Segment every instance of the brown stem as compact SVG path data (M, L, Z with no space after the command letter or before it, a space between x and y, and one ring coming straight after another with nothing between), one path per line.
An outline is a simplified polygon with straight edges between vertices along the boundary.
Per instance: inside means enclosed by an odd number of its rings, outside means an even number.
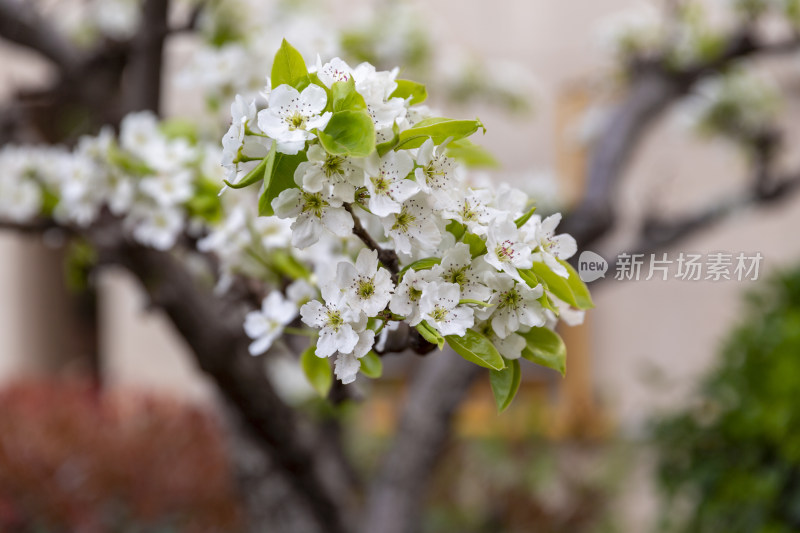
M345 203L343 207L351 214L354 223L353 232L358 237L366 244L368 248L377 252L379 261L392 273L393 282L397 284L397 275L399 271L399 261L398 257L394 251L382 248L372 237L361 224L360 221L353 211L350 204Z

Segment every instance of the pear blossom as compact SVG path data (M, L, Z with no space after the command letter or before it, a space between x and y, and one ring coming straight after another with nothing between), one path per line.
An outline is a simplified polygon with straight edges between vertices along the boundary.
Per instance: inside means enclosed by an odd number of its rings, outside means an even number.
M423 255L432 252L442 239L442 224L438 220L424 196L417 196L402 203L399 212L382 217L381 221L386 236L391 238L397 251L403 254L411 254L415 252Z
M361 365L360 359L366 355L372 348L374 344L375 332L369 329L366 329L358 334L358 341L352 351L348 353L338 352L334 367L334 375L344 384L354 383Z
M249 345L249 351L251 355L258 355L267 351L278 336L282 334L284 326L292 322L297 315L297 308L294 303L285 299L279 291L273 291L263 300L261 309L249 312L245 317L244 328L247 335L255 341Z
M377 71L373 65L365 62L358 65L353 71L353 77L357 92L363 96L367 107L367 111L371 117L377 131L384 129L390 129L396 122L404 120L406 113L405 101L398 97L391 98L391 94L397 89L396 77L399 70L396 68L391 71Z
M313 192L323 191L335 199L350 203L354 202L356 189L364 185L364 172L361 162L349 157L328 154L320 145L314 145L308 149L307 154L308 160L299 164L294 174L295 182L306 191Z
M152 198L158 204L165 207L177 205L189 200L192 196L194 191L193 176L189 170L183 170L172 173L162 173L158 175L149 176L142 179L139 185L142 192Z
M492 289L486 285L486 276L493 274L493 269L486 262L483 257L472 258L469 245L462 243L457 243L451 248L445 251L440 264L433 267L431 272L446 282L456 284L461 288L460 298L486 301L492 296Z
M577 252L577 244L574 238L568 234L555 235L555 230L562 218L560 213L556 213L543 220L535 214L523 227L523 232L527 233L528 240L533 246L535 250L533 256L534 260L545 263L553 272L562 277L568 278L569 274L566 268L558 260L567 260Z
M300 309L302 320L306 325L319 329L319 336L315 352L318 357L327 357L337 352L348 354L353 352L360 339L359 333L365 329L367 321L366 315L359 310L355 310L346 304L340 293L338 293L328 285L323 285L323 296L325 305L318 300L313 300L303 305Z
M368 205L371 212L377 216L382 217L401 212L401 204L419 191L419 186L415 181L404 178L413 170L414 163L410 155L403 151L390 151L380 159L376 153L365 161L365 168L367 175L366 186L370 196Z
M489 227L486 243L487 251L485 258L486 262L498 270L506 273L517 281L523 281L519 274L517 269L527 269L532 267L531 249L512 220L507 219L497 221Z
M332 59L323 66L318 55L317 60L317 68L316 72L318 77L326 87L331 88L334 82L345 82L353 78L353 72L347 63L338 57Z
M331 116L330 112L323 112L327 103L327 95L324 89L314 84L310 84L301 92L288 85L284 84L277 87L271 91L269 99L269 107L258 113L258 126L267 135L276 141L278 152L292 155L298 153L305 145L306 141L314 138L313 129L323 130Z
M452 199L442 210L442 215L465 225L468 231L476 235L485 236L492 221L500 215L501 211L490 206L492 199L491 190L467 188L465 192Z
M525 338L516 333L510 333L507 337L502 338L492 331L488 336L489 339L503 357L509 360L519 359L527 345Z
M477 310L476 313L480 319L491 319L491 326L496 335L503 339L518 330L523 326L538 327L544 326L546 318L543 307L538 300L543 294L543 288L540 284L533 288L529 287L526 283L518 283L506 276L488 277L490 286L495 290L489 302L493 306Z
M457 284L441 282L436 281L428 284L420 302L420 310L421 318L438 331L443 336L451 335L464 336L468 328L472 327L474 323L474 316L473 309L463 305L459 305L460 289Z
M141 243L159 250L166 250L172 247L183 229L184 219L183 213L179 209L172 207L161 208L157 206L137 205L126 222L133 227L132 233L134 238Z
M347 304L355 309L359 309L371 317L376 315L385 308L389 302L394 288L389 271L384 268L378 266L378 256L376 251L364 248L360 251L355 264L345 261L339 263L337 269L336 282L342 291Z
M444 155L445 143L435 147L432 138L428 138L419 149L416 160L418 166L415 170L415 178L422 191L431 195L435 201L435 206L441 209L453 201L449 197L459 192L459 186L463 179L460 174L461 168L455 160Z
M343 206L341 202L320 192L312 193L293 188L289 188L281 192L279 196L272 201L272 206L278 218L292 218L296 217L291 226L292 234L292 245L298 248L305 248L317 242L320 237L321 230L325 228L337 236L344 237L351 235L354 225L352 217Z
M401 281L398 285L392 296L389 304L389 308L392 313L399 315L404 316L409 325L415 326L421 322L422 318L420 310L420 303L421 299L424 294L429 283L436 281L436 274L430 270L423 270L417 271L410 269L405 272Z
M287 287L286 292L288 299L298 305L302 305L317 297L317 289L307 281L303 279L300 279L293 282Z

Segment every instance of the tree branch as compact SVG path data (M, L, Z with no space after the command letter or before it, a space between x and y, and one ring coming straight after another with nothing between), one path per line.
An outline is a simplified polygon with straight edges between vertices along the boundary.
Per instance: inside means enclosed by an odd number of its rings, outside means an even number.
M69 69L75 68L82 59L82 54L76 49L74 45L65 39L58 30L51 25L36 12L29 1L0 0L0 36L13 43L26 47L39 53L61 68L65 67Z
M126 112L145 110L151 110L158 113L160 107L161 85L164 41L168 33L168 22L169 0L145 0L142 10L142 16L139 30L132 40L129 65L126 73L123 94L124 107Z
M353 233L361 239L367 247L377 252L379 261L392 273L393 282L397 284L397 275L399 271L399 260L396 254L393 250L383 249L371 236L362 225L360 221L353 211L350 204L345 203L344 207L352 216L354 223Z
M665 58L652 58L635 61L631 64L629 72L631 79L627 95L611 115L603 134L599 136L590 156L585 194L578 206L564 218L563 230L575 236L580 249L588 247L612 229L616 218L613 205L617 184L621 179L632 152L639 144L647 131L670 105L689 92L694 85L704 78L726 68L734 62L756 55L782 54L800 49L800 35L782 41L772 42L760 41L746 28L731 35L722 52L713 59L678 69L671 66Z
M451 433L453 419L462 400L473 381L483 371L480 367L465 361L452 352L448 351L425 359L418 369L410 388L407 401L391 447L382 458L376 477L370 488L365 511L365 519L361 529L362 533L411 533L418 528L427 488L445 444Z

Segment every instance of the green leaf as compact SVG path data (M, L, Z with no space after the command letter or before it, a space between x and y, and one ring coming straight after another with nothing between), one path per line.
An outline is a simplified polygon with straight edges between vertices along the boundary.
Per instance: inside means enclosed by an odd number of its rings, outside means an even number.
M399 97L405 99L411 98L410 103L412 105L424 102L427 98L427 90L425 85L413 81L400 79L402 80L396 80L397 87L390 97Z
M549 291L558 298L579 309L589 309L594 307L591 297L587 288L580 278L575 270L566 262L560 260L558 261L566 267L569 274L569 278L564 278L556 274L542 262L534 262L531 269L542 284L546 286Z
M406 271L413 269L414 271L418 271L430 269L441 262L441 258L435 257L430 257L418 260L408 265L401 269L398 275L398 281L402 281L402 278Z
M499 168L500 164L488 150L474 143L467 138L451 141L446 148L446 155L459 161L468 167L477 168Z
M382 157L387 153L393 149L399 142L399 127L396 121L392 127L393 135L392 139L376 145L376 150L379 156Z
M294 180L294 173L300 163L307 160L306 152L300 152L294 155L278 153L274 146L270 153L275 152L274 162L265 169L264 180L264 189L259 200L259 216L272 216L274 213L271 203L280 193L289 188L298 187Z
M445 339L431 326L424 320L415 326L415 328L425 340L432 344L434 344L438 346L440 350L444 348Z
M268 259L275 270L279 273L287 277L295 280L300 279L310 279L311 273L308 269L286 250L274 249L269 252Z
M465 233L463 237L463 242L469 245L471 254L473 258L485 254L487 250L485 241L477 235L470 233Z
M446 230L452 234L455 238L457 242L460 240L466 231L466 227L462 224L455 220L451 220L446 226Z
M504 370L490 370L490 384L497 406L498 412L504 411L511 403L519 388L521 379L521 372L518 360L511 360Z
M458 140L473 134L479 129L483 129L485 134L485 128L479 120L458 120L438 117L422 120L413 127L400 133L398 143L394 148L396 150L401 148L406 149L416 148L422 145L427 138L432 138L435 145L441 144L451 137L454 140Z
M354 80L351 78L346 81L342 81L334 82L331 88L332 108L334 112L349 110L360 110L365 111L367 107L363 97L356 90Z
M383 368L381 358L373 351L369 351L365 356L360 359L361 364L360 371L369 378L376 379L381 377Z
M324 131L315 130L321 143L329 154L361 157L367 157L375 148L375 133L373 121L366 112L361 110L346 110L333 113Z
M566 348L562 339L558 334L549 329L541 327L533 328L527 333L518 333L526 339L526 347L522 352L522 357L535 363L560 372L563 376L566 372Z
M287 84L297 88L303 83L307 86L309 81L307 67L301 54L284 39L278 51L274 57L271 74L271 83L273 88L283 84Z
M530 210L518 218L514 221L517 228L519 228L525 224L532 216L536 210L536 206L533 206Z
M275 154L275 142L273 139L273 143L269 153L256 167L249 172L237 183L232 183L226 180L223 180L228 187L235 189L241 189L249 186L264 179L266 166L271 163L270 159L274 160Z
M194 144L197 142L198 134L196 124L190 120L179 118L170 118L159 123L158 128L163 135L169 139L175 139L182 138L187 140Z
M477 305L480 307L490 307L494 304L490 304L479 300L471 299L460 299L459 301L459 305L469 305L467 304Z
M465 359L477 365L491 369L498 370L506 368L502 357L488 338L472 329L468 329L465 336L461 337L454 335L445 336L445 338L450 347Z
M327 396L332 384L333 378L329 362L326 358L316 357L315 352L316 346L313 342L301 355L301 366L304 373L309 382L319 395L323 398Z

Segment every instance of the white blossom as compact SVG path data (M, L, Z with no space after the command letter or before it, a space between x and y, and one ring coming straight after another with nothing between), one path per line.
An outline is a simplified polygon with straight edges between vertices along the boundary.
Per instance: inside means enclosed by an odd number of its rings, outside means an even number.
M302 321L309 326L319 328L319 336L315 352L318 357L328 357L338 351L345 354L353 352L359 340L359 332L363 331L366 325L367 319L366 315L360 311L355 310L347 305L338 290L327 285L323 285L323 297L327 303L323 304L318 300L313 300L303 305L300 310Z
M279 291L273 291L263 300L261 309L249 312L245 317L244 328L248 336L255 341L249 345L249 352L253 355L258 355L267 351L271 346L276 338L283 332L283 328L297 316L297 308L294 303L285 299Z
M358 334L358 341L352 351L348 353L339 352L335 361L334 370L335 376L344 384L354 383L361 365L360 359L366 355L371 350L374 343L375 332L369 329L366 329Z
M545 316L544 309L538 300L543 294L543 289L540 284L533 288L524 283L517 283L508 277L502 276L489 277L489 282L495 292L489 301L491 307L477 310L476 314L482 319L491 319L491 326L497 336L504 339L519 329L523 326L538 327L545 325Z
M422 319L438 331L442 336L453 335L462 336L466 334L466 330L474 324L473 309L463 305L459 305L460 289L457 284L434 281L427 285L420 302L420 312Z
M354 224L352 217L342 206L342 202L320 193L311 193L294 188L290 188L281 192L279 196L273 200L272 205L276 215L281 218L292 218L296 217L291 226L292 234L292 245L299 248L305 248L317 242L320 237L321 230L325 228L334 234L343 237L351 235Z
M389 302L394 288L389 271L382 267L378 267L378 256L376 251L363 248L359 254L354 265L348 261L340 262L337 268L336 283L343 293L346 303L355 309L360 309L370 317L374 316L384 309Z
M401 213L401 204L419 191L419 184L405 177L413 170L414 164L412 158L404 151L390 151L380 159L376 153L365 161L365 169L367 174L366 185L370 195L368 207L375 216L384 217L394 213Z
M364 171L361 162L348 157L329 154L319 145L313 145L307 151L308 160L299 164L294 175L297 185L310 192L323 192L338 200L349 203L353 203L356 189L364 185Z
M404 274L402 279L391 298L389 305L391 312L398 315L404 316L409 325L415 326L421 322L422 318L420 310L420 305L421 299L429 283L436 280L436 274L430 270L424 270L416 271L413 269L408 269Z
M331 116L330 112L323 112L327 103L327 95L324 89L314 84L310 84L301 93L289 85L283 84L272 90L270 94L270 106L258 113L258 126L263 132L276 141L278 151L287 154L297 154L305 145L306 141L314 138L313 129L323 130Z
M440 264L433 267L432 272L446 282L457 284L461 290L461 299L471 299L481 301L487 301L492 294L492 290L486 284L486 275L493 270L486 262L483 257L472 258L469 245L462 243L457 243L451 248L445 251Z
M577 244L574 238L568 234L555 235L555 230L561 220L561 213L556 213L543 220L535 214L521 229L527 234L527 239L534 247L533 259L540 262L544 262L553 272L562 277L568 278L569 274L566 268L557 259L566 260L573 256L577 250Z
M521 282L522 280L517 269L527 269L532 267L531 248L524 240L514 222L509 219L497 221L489 227L486 244L487 250L485 257L486 262L498 270L506 273L513 278Z
M442 238L442 225L428 203L426 198L420 195L405 201L401 204L399 212L386 215L380 219L387 237L391 238L397 251L403 254L411 254L415 252L423 255L434 251Z

